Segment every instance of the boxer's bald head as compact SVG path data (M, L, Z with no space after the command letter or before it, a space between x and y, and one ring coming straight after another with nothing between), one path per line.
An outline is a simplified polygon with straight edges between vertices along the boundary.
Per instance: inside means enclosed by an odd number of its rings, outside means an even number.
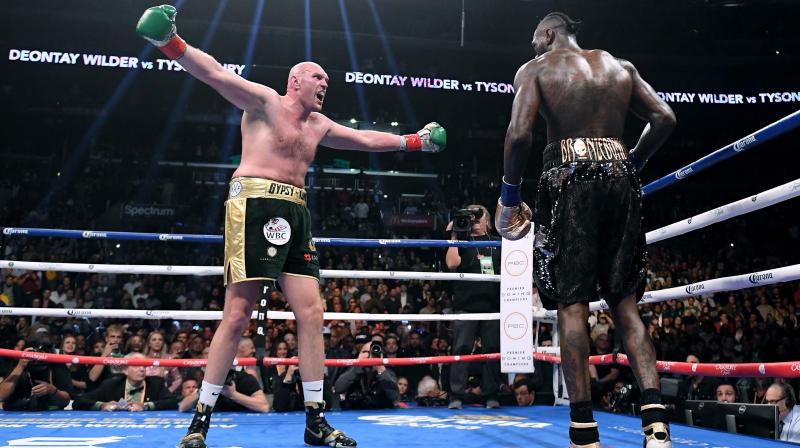
M329 77L319 64L308 61L304 61L293 66L290 70L287 82L287 95L300 101L306 109L314 111L320 111L328 85Z

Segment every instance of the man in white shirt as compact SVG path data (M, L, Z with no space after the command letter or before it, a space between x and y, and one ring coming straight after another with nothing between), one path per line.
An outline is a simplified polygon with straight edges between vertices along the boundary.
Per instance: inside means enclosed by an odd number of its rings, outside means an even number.
M781 430L779 440L796 443L800 443L800 407L796 406L796 397L793 387L787 383L773 383L767 390L764 401L768 404L776 405L778 408Z

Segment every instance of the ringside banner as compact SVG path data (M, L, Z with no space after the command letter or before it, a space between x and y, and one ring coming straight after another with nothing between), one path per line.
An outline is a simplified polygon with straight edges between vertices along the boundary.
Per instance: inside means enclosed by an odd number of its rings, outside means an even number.
M373 86L377 88L411 88L487 94L515 95L515 89L510 80L477 80L467 75L447 74L440 77L430 77L415 73L381 73L346 71L343 79L345 83ZM137 70L179 72L184 70L177 61L161 58L150 60L141 60L137 57L128 55L115 55L96 53L88 49L84 52L72 52L55 49L35 49L13 48L8 50L7 61L17 64L45 64L79 66L100 69L133 69ZM781 103L800 103L800 91L723 92L719 91L694 92L674 91L668 87L656 92L661 99L671 104L734 105L774 104ZM222 63L223 68L240 75L244 72L245 64Z
M534 237L532 231L522 239L515 241L503 239L501 253L501 283L500 306L501 346L501 371L505 373L517 373L534 372L533 345L533 312L532 282L533 248Z

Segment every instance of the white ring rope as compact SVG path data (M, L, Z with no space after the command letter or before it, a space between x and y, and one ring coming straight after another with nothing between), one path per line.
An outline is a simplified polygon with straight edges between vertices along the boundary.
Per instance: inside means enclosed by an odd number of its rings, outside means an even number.
M672 299L686 299L690 297L697 297L719 292L739 290L800 279L800 264L751 273L713 279L682 286L646 292L639 301L638 304L663 302ZM605 300L590 302L590 312L608 308ZM547 311L546 316L552 316L551 311Z
M33 262L6 260L0 260L0 268L40 271L73 272L89 273L167 275L222 276L224 269L220 266L183 266L161 265L131 265L109 264L65 263ZM500 282L500 276L483 274L402 271L365 271L343 270L321 270L319 275L323 278L387 279L404 280L437 280L448 281L457 280L491 282Z
M223 316L222 311L152 310L98 309L29 308L16 307L1 307L0 316L28 316L62 318L108 318L131 319L153 319L176 320L205 321L221 320ZM498 320L501 313L432 314L379 314L357 313L337 313L327 312L323 314L325 320L333 320L396 321L455 321ZM266 319L289 320L295 320L294 313L286 311L269 311ZM251 319L257 319L257 311L252 311ZM543 317L545 310L541 310L539 314Z
M647 244L651 244L677 236L754 211L800 196L800 178L782 185L746 198L719 207L646 233Z

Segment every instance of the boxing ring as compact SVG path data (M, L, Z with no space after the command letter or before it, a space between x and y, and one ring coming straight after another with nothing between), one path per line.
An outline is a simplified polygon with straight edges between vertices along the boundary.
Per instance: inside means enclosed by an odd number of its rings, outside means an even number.
M568 446L569 408L561 406L504 407L492 410L468 406L460 410L414 406L404 410L328 412L336 426L355 437L361 446L446 446L559 447ZM173 446L184 433L192 415L173 412L115 413L60 411L39 413L0 412L0 447L23 446ZM215 413L208 439L209 446L222 447L260 446L262 440L278 446L300 446L304 420L299 413L242 414ZM648 245L659 242L800 196L800 178L790 182L646 233ZM638 303L652 303L756 287L800 279L800 264L750 272L645 293ZM800 126L800 110L643 187L646 196ZM0 268L9 269L94 273L210 276L223 275L222 266L125 265L33 262L0 259ZM26 308L0 307L0 316L25 316L75 318L115 318L197 320L220 320L223 312L199 311ZM222 236L5 227L2 237L47 237L222 244ZM694 364L658 361L659 372L726 377L800 377L800 362L733 364ZM0 349L0 357L25 358L58 363L178 367L203 366L205 359L129 359L51 354ZM785 446L780 442L672 424L672 438L674 447L720 447ZM393 271L321 270L322 278L391 279L500 282L500 275ZM603 447L639 447L642 443L640 419L596 411ZM500 247L500 242L315 238L317 246L381 247ZM499 320L499 313L451 315L325 313L325 320L406 321ZM492 354L414 358L325 360L328 366L377 365L406 365L499 360L500 354ZM536 347L535 360L559 364L558 347ZM628 365L625 355L591 356L590 363ZM534 320L558 323L554 310L534 309ZM269 311L267 319L293 319L293 313ZM298 363L290 359L264 358L265 365ZM235 365L255 366L256 358L236 358ZM590 304L591 311L608 308L603 300Z

